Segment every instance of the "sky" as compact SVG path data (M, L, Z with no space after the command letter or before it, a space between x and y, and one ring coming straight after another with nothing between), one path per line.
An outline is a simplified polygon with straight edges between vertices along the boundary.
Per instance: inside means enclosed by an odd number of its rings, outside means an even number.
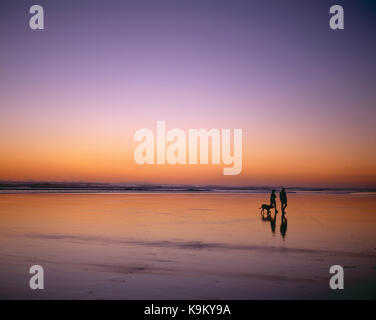
M262 1L216 0L133 1L97 0L85 1L59 0L14 1L4 0L0 7L0 180L131 182L209 184L353 187L376 187L376 129L374 123L376 116L376 36L376 3L371 1ZM167 129L214 128L241 128L243 132L243 168L240 175L223 176L223 165L136 165L132 155L137 145L132 136L139 128L151 128L155 133L157 120L165 120ZM344 5L345 30L329 29L329 9L332 4ZM44 7L45 30L29 29L29 9L34 3Z

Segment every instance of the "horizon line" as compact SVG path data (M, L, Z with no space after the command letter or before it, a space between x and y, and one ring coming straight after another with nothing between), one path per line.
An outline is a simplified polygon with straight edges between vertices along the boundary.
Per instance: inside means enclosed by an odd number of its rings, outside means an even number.
M310 191L331 190L353 190L376 191L376 186L366 186L362 187L348 186L335 187L331 186L323 186L317 187L305 186L271 185L237 185L215 184L195 184L173 183L134 182L110 182L76 181L66 181L24 180L0 180L0 188L4 190L4 188L11 189L10 187L24 184L25 185L41 185L40 188L47 189L51 185L56 184L60 188L79 187L83 188L96 187L108 188L113 187L121 188L128 187L134 187L138 188L143 187L177 188L182 187L209 188L209 187L222 189L257 190L263 189L267 190L275 188L280 188L304 190ZM7 186L9 183L11 186Z

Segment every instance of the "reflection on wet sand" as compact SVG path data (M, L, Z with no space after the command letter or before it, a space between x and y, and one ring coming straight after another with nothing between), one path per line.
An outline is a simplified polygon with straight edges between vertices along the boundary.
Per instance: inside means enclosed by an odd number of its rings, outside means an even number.
M41 264L45 269L47 290L39 294L37 298L67 298L174 299L316 298L335 297L336 293L328 291L328 271L330 265L339 264L350 270L346 274L347 293L369 298L370 293L358 289L364 283L372 283L376 273L376 244L374 231L376 219L373 209L375 195L335 195L289 194L289 209L284 216L275 213L260 220L258 209L266 194L25 194L0 194L0 272L2 283L0 290L0 298L34 298L26 285L29 278L28 265ZM279 225L281 236L271 236L270 231L266 232L265 224L269 224L274 235ZM287 215L291 224L287 235Z
M272 234L275 234L276 223L277 219L277 213L271 214L273 213L262 213L261 216L262 221L271 223L270 224ZM281 235L283 239L285 239L287 231L287 220L285 212L281 217L280 230Z

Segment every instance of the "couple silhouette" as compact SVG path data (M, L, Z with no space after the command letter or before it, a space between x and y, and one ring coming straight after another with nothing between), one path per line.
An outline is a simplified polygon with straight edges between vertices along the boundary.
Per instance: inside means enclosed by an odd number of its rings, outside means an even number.
M276 217L278 212L277 208L276 199L276 191L273 189L270 196L270 205L264 204L261 206L261 210L262 209L260 213L263 221L269 221L271 226L271 229L272 233L275 233L276 221ZM285 216L285 210L287 206L287 195L284 187L282 189L279 194L280 198L282 215L281 220L280 233L284 239L287 231L287 220ZM273 217L270 211L272 209L274 208L274 214ZM266 216L265 213L265 209L266 211Z
M285 214L285 210L287 206L287 194L284 187L282 187L282 189L280 192L280 198L282 215L284 216ZM274 188L270 196L270 205L275 209L275 213L278 213L276 201L276 194Z

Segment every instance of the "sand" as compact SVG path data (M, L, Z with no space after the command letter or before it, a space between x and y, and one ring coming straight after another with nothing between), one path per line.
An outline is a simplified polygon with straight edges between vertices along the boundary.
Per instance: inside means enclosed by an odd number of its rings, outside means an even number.
M262 203L268 203L269 194L106 194L0 194L0 299L327 299L371 299L376 297L376 216L374 206L376 198L374 194L348 194L304 193L288 194L287 229L281 233L281 214L277 215L274 231L269 221L262 221L258 209ZM329 267L335 264L344 266L345 273L345 289L333 291L329 286ZM35 264L42 265L45 273L45 290L31 290L29 286L29 267Z

